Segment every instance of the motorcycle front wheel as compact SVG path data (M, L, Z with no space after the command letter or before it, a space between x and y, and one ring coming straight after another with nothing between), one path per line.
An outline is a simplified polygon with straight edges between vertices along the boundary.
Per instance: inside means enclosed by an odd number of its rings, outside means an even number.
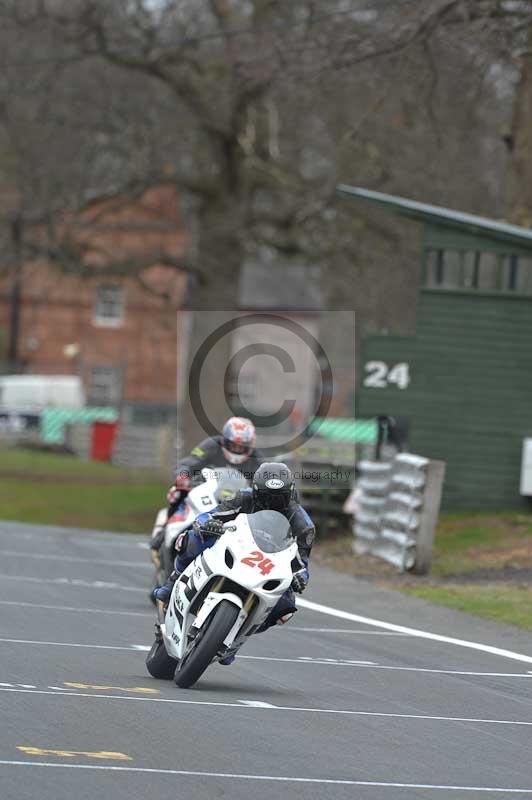
M222 646L224 640L238 618L240 609L228 600L222 600L219 604L210 618L198 634L190 651L178 664L174 678L177 685L181 688L189 688L197 681L213 660Z

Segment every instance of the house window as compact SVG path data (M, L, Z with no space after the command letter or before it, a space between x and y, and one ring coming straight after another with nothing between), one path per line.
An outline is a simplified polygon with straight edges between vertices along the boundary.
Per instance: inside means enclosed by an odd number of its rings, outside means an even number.
M100 326L119 327L123 322L125 307L125 291L123 287L117 284L104 284L97 287L95 297L95 302L93 318L93 323Z
M514 254L501 254L489 251L470 251L431 249L425 252L424 287L432 289L453 290L473 290L491 292L509 292L532 294L532 259Z
M88 396L89 405L103 406L116 405L121 402L122 392L122 369L119 367L105 366L96 366L91 369Z

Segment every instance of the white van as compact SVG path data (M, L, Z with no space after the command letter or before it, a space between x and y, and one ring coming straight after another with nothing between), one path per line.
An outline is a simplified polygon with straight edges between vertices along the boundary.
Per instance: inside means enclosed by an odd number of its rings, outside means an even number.
M6 414L15 413L35 414L40 412L47 407L79 409L85 406L85 397L82 383L80 378L76 376L54 375L9 375L0 377L0 413Z

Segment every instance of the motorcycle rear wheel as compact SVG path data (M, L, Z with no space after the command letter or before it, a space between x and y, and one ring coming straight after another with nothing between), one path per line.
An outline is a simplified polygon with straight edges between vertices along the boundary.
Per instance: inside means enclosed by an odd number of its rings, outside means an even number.
M171 680L174 675L177 663L175 659L169 656L162 640L155 639L151 649L146 658L146 666L149 672L154 678L161 679Z
M238 618L239 610L234 604L227 600L222 600L216 608L210 619L205 624L206 628L201 630L189 654L178 664L174 678L177 685L181 688L189 688L195 683L211 663L222 646L224 640Z

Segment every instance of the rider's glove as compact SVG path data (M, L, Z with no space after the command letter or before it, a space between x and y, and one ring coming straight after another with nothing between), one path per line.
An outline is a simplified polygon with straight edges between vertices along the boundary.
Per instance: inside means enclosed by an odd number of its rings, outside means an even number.
M305 569L300 570L293 575L291 586L292 590L297 593L302 593L306 587L308 583L309 579L309 572L307 568L303 568Z
M209 519L201 523L197 521L193 524L199 534L206 536L221 536L224 532L224 526L222 521L215 519Z
M167 492L167 500L169 505L173 505L180 499L181 493L190 491L191 487L191 481L190 476L185 473L179 473L176 477L174 482Z

